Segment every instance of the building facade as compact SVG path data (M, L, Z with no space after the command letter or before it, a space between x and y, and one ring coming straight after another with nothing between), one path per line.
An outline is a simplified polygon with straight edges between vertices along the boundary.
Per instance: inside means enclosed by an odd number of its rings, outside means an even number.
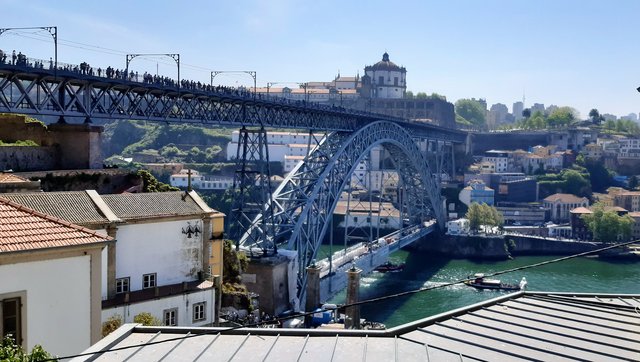
M549 196L543 200L544 208L548 210L552 221L557 222L569 222L570 218L570 210L580 207L589 207L589 200L585 197L580 197L570 194L557 193Z
M101 252L108 243L113 243L113 238L42 213L0 197L0 338L11 334L19 345L30 351L37 343L54 355L71 355L79 352L101 339L100 297L102 264Z

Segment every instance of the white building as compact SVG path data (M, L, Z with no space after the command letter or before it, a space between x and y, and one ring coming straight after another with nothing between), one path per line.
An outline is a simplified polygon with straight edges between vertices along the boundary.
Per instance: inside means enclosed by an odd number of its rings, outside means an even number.
M485 154L482 158L481 163L490 163L494 165L495 172L499 173L506 172L510 169L509 164L509 152L505 151L494 150L490 150L485 152Z
M211 263L215 243L213 235L221 234L223 227L223 214L209 208L195 192L168 192L133 194L98 195L94 190L76 192L61 192L6 194L5 197L38 210L87 227L116 238L118 242L108 247L101 255L102 267L102 321L117 315L127 324L141 311L148 312L169 325L202 326L212 322L214 304L212 283L203 281L210 273L221 274L221 260L216 264Z
M389 54L385 52L383 55L382 60L373 65L365 67L365 73L371 83L372 94L371 95L372 98L390 98L395 99L404 98L406 91L406 69L397 65L389 60Z
M82 227L68 223L4 199L0 197L0 337L12 334L23 348L30 350L38 343L52 355L71 355L80 352L101 339L100 292L101 288L102 250L112 238Z
M618 157L623 158L640 158L640 139L636 138L620 138L619 141L620 150L619 151Z
M187 188L189 183L189 173L191 173L191 186L193 189L204 190L225 190L231 188L233 185L234 178L231 176L217 176L203 175L195 170L183 170L178 173L170 176L170 182L171 186L183 188Z
M468 219L464 218L462 218L455 220L451 220L447 222L447 233L451 235L453 235L468 234L470 230L470 224Z

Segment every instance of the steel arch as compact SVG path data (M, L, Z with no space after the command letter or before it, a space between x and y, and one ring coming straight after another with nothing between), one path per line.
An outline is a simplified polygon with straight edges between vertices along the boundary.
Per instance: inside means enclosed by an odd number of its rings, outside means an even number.
M420 148L406 129L392 122L378 121L369 124L353 133L335 132L324 138L302 163L291 172L274 193L275 243L287 242L287 249L298 251L298 297L303 296L306 283L306 268L315 259L342 191L360 162L374 146L381 145L389 151L400 172L403 183L410 195L412 214L416 222L423 218L425 213L431 214L441 225L444 221L444 211L442 207L439 185L435 179L427 160ZM253 247L244 243L245 247Z

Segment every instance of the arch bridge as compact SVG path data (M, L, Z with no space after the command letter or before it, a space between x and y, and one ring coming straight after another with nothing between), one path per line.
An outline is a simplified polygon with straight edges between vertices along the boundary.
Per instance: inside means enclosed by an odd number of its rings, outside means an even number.
M353 177L363 163L370 162L371 149L383 149L387 158L395 167L398 177L400 220L405 224L418 225L434 219L441 224L445 222L445 210L440 192L441 176L455 169L453 148L466 142L466 133L428 123L421 123L358 110L265 96L242 90L209 86L202 83L169 81L165 78L158 82L127 75L114 77L113 72L101 74L88 72L80 66L58 63L56 68L45 61L25 58L18 64L0 63L0 112L25 114L56 119L60 122L89 122L93 119L128 119L158 122L177 122L236 127L240 128L237 158L238 168L234 184L235 200L231 215L230 235L248 250L258 250L261 255L271 255L281 248L298 251L298 298L303 294L307 278L306 269L318 257L322 242L333 227L332 217L345 189L350 197L354 190ZM308 154L275 190L271 190L266 129L308 130Z

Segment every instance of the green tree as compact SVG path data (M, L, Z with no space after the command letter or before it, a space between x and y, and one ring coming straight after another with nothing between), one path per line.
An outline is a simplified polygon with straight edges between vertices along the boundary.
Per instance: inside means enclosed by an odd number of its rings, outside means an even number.
M638 187L639 181L638 183L638 179L636 175L634 175L630 177L628 185L629 189L634 190Z
M482 213L480 204L473 202L469 207L465 216L465 218L469 220L470 228L473 231L477 231L482 223Z
M530 118L531 116L531 109L527 108L526 108L522 111L522 115L526 120L526 118Z
M589 173L589 177L591 185L593 191L598 192L604 192L609 187L613 185L613 178L614 174L605 167L603 163L596 160L586 160L584 165Z
M455 104L455 112L473 125L478 128L486 128L486 111L480 102L470 99L459 99Z
M237 251L233 241L229 240L224 240L223 253L223 283L228 284L239 284L241 281L241 277L242 271L247 269L248 263L248 257L243 253Z
M0 346L0 361L5 362L33 362L47 360L55 360L52 355L47 352L39 345L35 345L31 351L27 353L21 346L17 345L11 334L4 337Z
M123 323L122 317L119 315L114 315L110 317L109 317L106 321L102 323L102 337L105 337L111 333L119 328Z
M594 108L595 109L591 109L589 113L590 120L595 124L599 124L600 122L600 115L598 110Z
M582 196L588 196L591 192L591 186L589 180L579 172L575 170L567 169L569 170L564 170L561 174L562 179L564 182L564 192L572 194Z
M473 202L469 207L465 216L469 220L470 224L470 229L474 231L478 230L480 226L500 227L504 224L504 220L502 215L495 207L488 205L484 203L480 204Z
M571 124L571 123L576 117L577 111L569 107L560 107L553 110L549 116L547 122L550 127L565 127Z
M155 317L150 313L146 312L142 312L133 317L133 322L135 323L139 323L143 325L144 326L158 326L162 325L162 321Z
M594 240L606 243L612 243L621 240L625 241L630 239L634 222L633 218L628 215L619 216L616 212L612 210L606 211L603 205L597 202L592 209L593 213L589 214L584 214L582 218L590 231L593 233Z
M406 99L414 99L414 93L411 91L406 91L405 96Z
M424 92L418 92L415 97L417 99L427 99L428 97L428 95Z
M138 176L142 178L143 184L143 192L160 192L175 191L179 191L180 189L158 181L151 173L145 170L139 170L137 173Z

